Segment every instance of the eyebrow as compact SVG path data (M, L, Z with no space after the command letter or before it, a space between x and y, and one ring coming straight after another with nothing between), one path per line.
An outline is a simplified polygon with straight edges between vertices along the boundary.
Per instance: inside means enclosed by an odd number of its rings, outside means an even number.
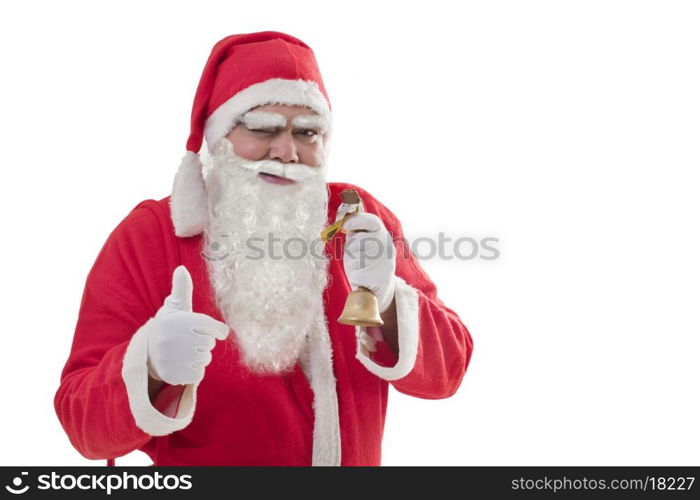
M254 129L260 129L281 127L285 127L287 122L286 117L278 113L263 111L249 111L243 115L241 121L247 128Z
M307 114L303 115L299 115L292 120L292 124L298 127L311 128L318 129L322 133L327 132L328 128L328 122L323 116L319 115L314 115Z

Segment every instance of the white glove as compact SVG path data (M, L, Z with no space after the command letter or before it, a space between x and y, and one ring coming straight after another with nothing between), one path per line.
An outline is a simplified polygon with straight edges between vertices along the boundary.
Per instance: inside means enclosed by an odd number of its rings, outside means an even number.
M149 375L156 380L161 380L172 385L200 383L204 375L204 369L212 359L211 351L215 345L215 339L225 340L229 333L229 326L207 315L192 312L192 300L193 284L190 274L184 266L180 266L173 272L172 290L155 316L150 320L148 335L148 363Z
M355 289L360 286L366 287L374 293L377 298L380 312L384 312L390 305L394 297L395 287L396 252L392 238L380 218L373 214L367 213L358 213L348 217L343 224L343 228L348 234L344 251L343 263L345 272L349 282Z

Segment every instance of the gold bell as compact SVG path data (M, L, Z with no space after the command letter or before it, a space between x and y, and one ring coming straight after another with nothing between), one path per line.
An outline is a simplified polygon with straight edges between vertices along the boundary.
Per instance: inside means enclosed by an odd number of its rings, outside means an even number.
M339 323L347 325L364 326L382 326L384 323L379 314L377 298L370 290L364 287L359 287L348 295L342 314L338 319Z

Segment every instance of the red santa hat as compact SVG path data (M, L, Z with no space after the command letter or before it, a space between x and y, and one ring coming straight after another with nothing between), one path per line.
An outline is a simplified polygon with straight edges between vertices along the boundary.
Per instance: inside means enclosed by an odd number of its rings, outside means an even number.
M208 221L207 199L202 172L202 165L198 153L205 138L210 153L218 140L226 136L246 112L258 106L270 104L298 105L307 107L325 118L329 128L327 136L332 122L330 104L313 51L308 45L295 37L279 32L268 31L247 34L231 35L219 41L213 48L204 68L195 96L192 112L190 133L186 146L187 150L175 178L170 202L172 218L176 235L182 237L194 236L202 232Z

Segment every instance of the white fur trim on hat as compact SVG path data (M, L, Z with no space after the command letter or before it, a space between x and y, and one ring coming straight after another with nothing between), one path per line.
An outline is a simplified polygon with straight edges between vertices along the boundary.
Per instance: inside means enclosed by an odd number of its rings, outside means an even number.
M331 121L331 113L329 104L315 81L310 81L273 78L250 86L240 91L218 107L209 117L206 121L204 131L205 140L211 153L216 142L227 135L244 113L258 106L269 104L278 104L307 106L320 115L325 116L330 127Z
M176 235L180 237L187 237L197 235L205 229L208 222L208 215L207 196L202 171L202 164L198 154L188 151L183 158L178 171L175 177L170 201L171 215Z
M395 276L395 295L399 350L397 364L392 367L384 367L374 362L361 347L368 342L369 335L364 327L356 326L357 349L356 357L370 372L387 381L394 381L402 378L409 374L414 368L418 350L419 338L419 298L417 290L406 283L402 278Z

